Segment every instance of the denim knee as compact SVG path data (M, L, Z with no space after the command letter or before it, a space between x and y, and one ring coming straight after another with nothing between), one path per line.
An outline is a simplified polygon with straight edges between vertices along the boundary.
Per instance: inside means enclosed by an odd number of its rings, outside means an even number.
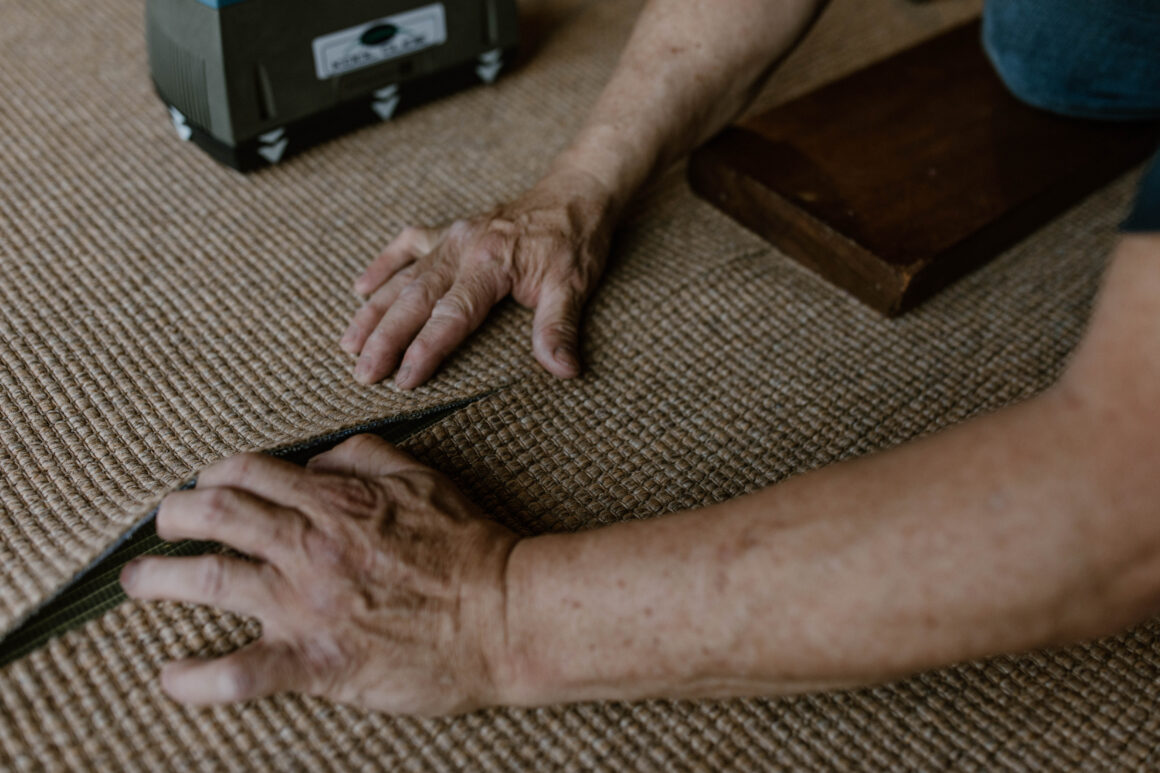
M1071 116L1110 120L1150 120L1160 117L1160 3L1153 0L988 0L984 10L983 45L1001 79L1017 98L1036 107Z

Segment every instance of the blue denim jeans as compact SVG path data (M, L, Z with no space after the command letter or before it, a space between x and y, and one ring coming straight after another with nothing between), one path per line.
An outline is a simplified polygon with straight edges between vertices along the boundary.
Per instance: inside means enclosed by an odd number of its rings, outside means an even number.
M1000 77L1015 96L1033 106L1066 115L1097 120L1144 121L1160 120L1160 0L988 0L983 15L983 45ZM1124 226L1126 230L1160 230L1160 157L1151 164L1132 215Z

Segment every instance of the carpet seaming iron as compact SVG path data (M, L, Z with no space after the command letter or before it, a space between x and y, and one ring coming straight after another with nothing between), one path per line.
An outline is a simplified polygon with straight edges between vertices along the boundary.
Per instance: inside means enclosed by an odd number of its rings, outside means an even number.
M302 149L368 123L388 120L404 109L479 83L492 83L513 55L519 38L515 0L334 0L146 0L146 24L149 65L156 90L167 106L180 139L194 142L217 160L242 171L274 164Z

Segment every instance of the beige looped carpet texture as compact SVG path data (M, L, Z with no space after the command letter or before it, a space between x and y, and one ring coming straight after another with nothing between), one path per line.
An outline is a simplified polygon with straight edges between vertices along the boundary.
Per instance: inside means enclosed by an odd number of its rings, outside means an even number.
M824 284L692 196L677 169L644 195L618 237L607 278L587 317L585 378L565 384L543 375L529 355L530 314L507 303L428 386L412 394L355 385L335 341L356 304L348 284L393 232L408 223L437 223L490 206L527 186L575 130L614 65L640 3L617 0L525 2L530 57L506 79L335 141L270 171L240 177L176 140L146 76L140 0L0 0L0 536L0 629L8 629L88 563L173 486L216 458L498 390L411 440L409 450L450 474L495 517L524 533L576 529L715 502L831 462L892 445L1033 394L1053 381L1082 331L1115 230L1134 192L1134 175L1101 191L1033 237L909 316L886 321ZM446 721L399 719L292 695L214 710L180 708L160 694L156 670L169 657L227 651L257 635L257 624L212 609L131 603L0 671L0 769L632 769L1147 769L1160 765L1160 626L1152 622L1100 643L949 668L873 689L772 700L592 704L530 711L493 710ZM763 92L762 106L778 102L978 13L976 1L836 0L817 29Z

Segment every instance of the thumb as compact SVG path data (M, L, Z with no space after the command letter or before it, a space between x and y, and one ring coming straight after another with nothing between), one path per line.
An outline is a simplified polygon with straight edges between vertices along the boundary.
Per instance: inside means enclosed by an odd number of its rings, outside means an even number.
M579 329L581 312L584 301L584 297L565 282L549 284L541 291L536 308L533 330L533 351L538 362L551 373L560 378L573 378L580 374L579 343Z

